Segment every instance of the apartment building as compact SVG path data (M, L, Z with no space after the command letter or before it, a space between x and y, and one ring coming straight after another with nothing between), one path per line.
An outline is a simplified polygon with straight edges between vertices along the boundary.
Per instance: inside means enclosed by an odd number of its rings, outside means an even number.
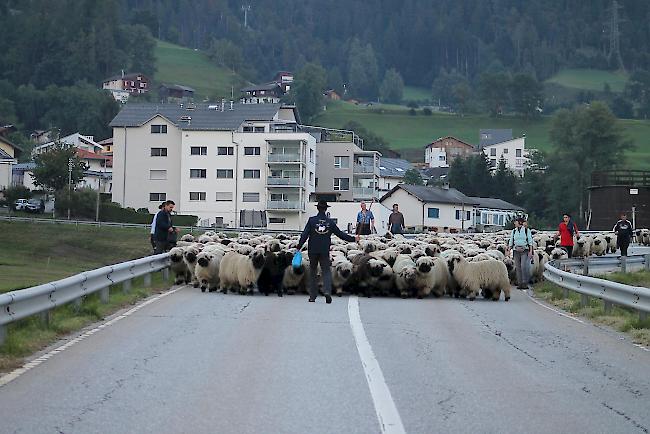
M479 147L482 151L489 159L492 168L497 168L501 156L505 159L507 167L517 174L523 176L528 153L525 148L525 134L521 137L513 138L512 129L481 129L479 132Z
M246 220L244 216L252 212L261 216L260 225L274 229L301 229L312 210L305 207L315 187L316 138L298 127L298 116L295 108L273 104L239 104L223 102L215 105L145 104L129 104L110 122L113 129L113 201L127 207L139 208L144 207L155 213L161 200L175 200L177 212L199 216L201 226L238 227Z
M314 194L314 201L323 199L332 202L346 202L368 200L379 197L380 161L381 154L377 151L365 150L357 144L354 134L350 132L352 139L343 141L327 140L319 140L317 148L316 184Z

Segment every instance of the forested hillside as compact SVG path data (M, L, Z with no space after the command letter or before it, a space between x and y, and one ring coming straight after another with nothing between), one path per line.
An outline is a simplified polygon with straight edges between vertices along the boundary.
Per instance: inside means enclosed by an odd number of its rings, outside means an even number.
M335 70L346 79L355 61L376 61L376 66L365 71L371 79L383 76L383 71L393 68L399 71L407 83L429 87L441 70L454 71L471 78L496 66L509 70L534 72L539 80L547 79L563 67L619 68L616 52L610 57L610 26L613 16L612 0L571 1L565 0L369 0L260 0L253 2L222 0L123 0L122 13L146 25L162 39L192 47L208 49L214 39L225 39L234 42L253 65L259 77L266 77L283 68L297 69L306 61L318 61L328 70ZM621 59L627 70L650 68L650 3L645 0L619 0L618 28ZM244 28L244 5L250 4L250 10L246 11L248 28ZM362 52L364 59L354 59Z

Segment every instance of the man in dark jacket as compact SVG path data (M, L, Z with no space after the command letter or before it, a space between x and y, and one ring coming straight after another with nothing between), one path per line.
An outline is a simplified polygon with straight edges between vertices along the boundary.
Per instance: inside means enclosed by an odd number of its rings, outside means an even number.
M627 251L631 240L633 236L633 231L632 224L628 221L626 217L626 213L621 213L621 219L618 221L613 229L614 232L617 236L617 246L621 251L621 256L627 256Z
M318 292L317 281L316 281L318 265L320 264L323 280L323 290L328 304L332 302L331 293L331 287L332 283L331 274L329 253L331 242L331 235L333 234L346 241L352 242L359 241L360 235L353 236L346 234L339 229L332 219L326 215L326 211L329 206L326 201L322 200L317 203L318 214L309 218L298 244L298 251L309 238L308 250L308 254L310 265L310 293L309 302L315 302Z
M155 228L154 235L155 247L154 254L159 254L168 250L169 246L169 240L171 235L177 233L179 230L173 226L171 214L175 206L174 202L168 199L163 207L157 214L155 218Z

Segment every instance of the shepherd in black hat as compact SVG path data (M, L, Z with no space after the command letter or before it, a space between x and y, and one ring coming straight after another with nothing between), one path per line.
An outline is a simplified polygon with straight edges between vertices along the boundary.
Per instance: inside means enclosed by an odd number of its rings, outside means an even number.
M310 264L310 293L309 302L315 302L318 292L316 277L318 265L320 264L323 280L323 291L328 304L332 302L331 293L331 289L332 281L331 276L329 252L331 243L331 235L333 234L342 239L349 242L359 241L360 237L358 234L354 237L343 232L339 229L332 219L326 215L326 211L329 206L325 200L320 200L317 205L318 214L309 218L298 244L298 251L309 238L308 251L308 256Z

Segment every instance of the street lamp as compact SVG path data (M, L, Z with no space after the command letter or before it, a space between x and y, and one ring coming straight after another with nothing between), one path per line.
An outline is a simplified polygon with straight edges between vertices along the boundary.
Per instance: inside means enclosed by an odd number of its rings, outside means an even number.
M71 189L72 179L73 159L69 157L68 164L68 173L69 177L68 182L68 187L69 191L68 198L68 204L67 217L69 221L71 217Z

